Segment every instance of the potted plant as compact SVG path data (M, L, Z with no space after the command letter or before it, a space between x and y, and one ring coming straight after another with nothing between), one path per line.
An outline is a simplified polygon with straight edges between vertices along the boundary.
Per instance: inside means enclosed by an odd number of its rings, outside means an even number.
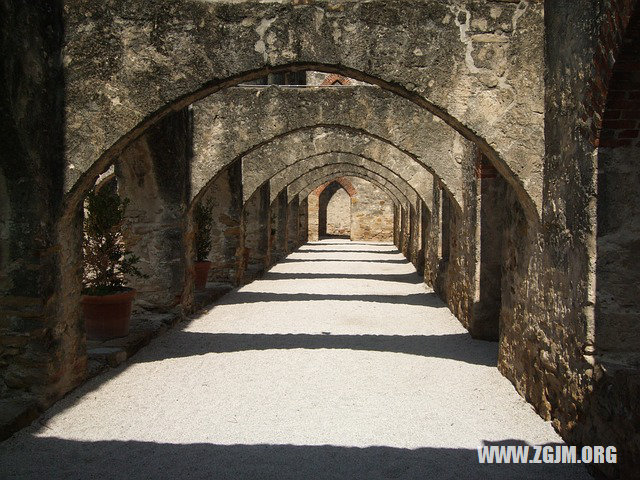
M196 255L195 268L195 288L202 291L206 286L209 271L211 267L211 261L208 260L208 255L211 249L212 244L211 233L213 223L212 214L212 210L210 202L205 204L199 201L194 208L195 238L195 251Z
M121 229L128 200L122 200L113 189L103 188L89 193L85 207L85 214L83 242L84 267L83 276L83 296L81 301L87 334L90 338L101 339L120 337L128 335L132 303L136 291L126 286L126 275L148 278L135 267L140 259L125 249Z

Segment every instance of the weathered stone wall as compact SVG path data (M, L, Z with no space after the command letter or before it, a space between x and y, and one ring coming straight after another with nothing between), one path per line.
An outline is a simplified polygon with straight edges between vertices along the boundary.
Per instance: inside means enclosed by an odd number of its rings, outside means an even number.
M257 186L272 177L287 183L309 171L331 163L349 163L362 166L387 178L401 179L393 182L400 188L416 191L429 203L429 194L424 188L424 184L429 183L432 177L427 170L413 160L411 156L380 139L334 126L319 126L319 127L296 132L274 140L255 150L243 157L243 175L245 190L245 199L249 197ZM452 159L450 166L453 170L460 171L459 158L456 154ZM442 140L452 140L449 136ZM265 162L265 158L269 158L269 162Z
M223 282L236 283L238 263L236 256L242 251L243 234L242 229L242 219L243 193L241 162L237 161L221 172L214 182L209 184L199 201L211 206L213 222L212 227L212 246L208 259L212 262L209 274L209 280L213 282Z
M308 241L319 241L319 197L313 193L312 193L307 196L307 218L308 226L307 230L308 234Z
M302 244L310 241L310 231L309 198L305 196L300 202L298 209L299 215L298 234L298 243ZM294 201L296 201L296 196L294 196Z
M287 190L283 189L277 196L275 201L271 203L270 210L270 216L271 220L269 252L267 265L271 265L281 260L286 256L287 252L288 239L287 235L288 223L288 207Z
M301 243L300 238L301 234L300 229L300 225L301 207L298 196L293 197L295 198L290 199L287 208L288 209L287 216L287 253L292 252L299 247Z
M243 217L244 246L243 253L240 259L239 275L241 279L240 283L247 283L262 275L267 267L269 259L269 246L271 229L270 220L270 196L269 183L267 182L244 204Z
M351 236L351 198L347 192L339 185L334 191L332 184L323 191L320 198L320 216L320 231L321 235L338 236Z
M347 177L354 187L357 193L351 198L351 223L350 227L351 241L368 241L393 242L393 202L386 193L371 182L355 177Z
M63 249L80 251L81 211L77 209L69 223L73 228L60 232L56 223L61 214L64 176L65 102L65 81L61 58L64 28L62 2L54 0L38 2L0 1L0 205L0 371L0 439L30 422L38 413L38 408L46 407L81 381L86 372L86 355L82 325L78 320L80 287L79 258L72 259L72 289L61 288Z
M115 172L118 184L118 193L122 199L129 199L123 231L124 240L127 248L140 258L139 269L147 278L132 277L127 279L129 285L137 291L135 304L144 308L167 310L179 303L185 281L186 270L184 241L185 237L185 225L184 218L190 196L191 128L190 114L186 109L164 118L124 151L116 163Z
M541 181L543 82L539 74L543 68L543 8L538 2L458 1L447 4L433 0L418 2L345 2L336 10L318 5L184 1L170 5L116 3L108 6L88 6L78 1L67 1L66 22L65 69L68 73L66 117L68 121L66 186L80 195L96 172L103 171L112 160L111 154L170 109L179 109L224 87L292 68L290 63L297 62L294 69L335 72L383 86L436 113L477 143L515 186L532 213L541 202ZM121 53L132 41L137 48ZM370 42L377 34L386 41ZM94 28L85 29L89 17ZM532 196L524 194L524 181ZM415 46L410 52L403 46L407 44ZM257 48L243 48L253 43Z

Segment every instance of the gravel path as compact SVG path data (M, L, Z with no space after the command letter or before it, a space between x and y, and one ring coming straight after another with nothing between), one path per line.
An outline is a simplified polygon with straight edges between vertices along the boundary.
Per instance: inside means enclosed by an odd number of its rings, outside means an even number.
M543 421L496 370L497 344L472 340L440 300L424 286L411 265L390 245L328 240L308 244L271 269L265 277L230 293L206 314L155 340L127 363L88 382L49 410L39 421L0 445L0 479L88 478L183 479L419 479L512 478L551 479L590 478L581 466L545 465L478 465L476 446L488 444L533 445L562 442L549 423Z

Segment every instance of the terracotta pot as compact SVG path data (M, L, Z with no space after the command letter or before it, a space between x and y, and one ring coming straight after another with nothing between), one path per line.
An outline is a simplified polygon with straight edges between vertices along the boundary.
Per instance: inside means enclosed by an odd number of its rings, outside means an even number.
M195 262L195 287L197 290L201 290L205 289L207 281L209 271L211 267L211 261L204 261L200 262Z
M106 295L84 295L81 300L87 335L90 339L105 339L121 337L128 335L131 314L132 304L136 291L132 289L121 293Z

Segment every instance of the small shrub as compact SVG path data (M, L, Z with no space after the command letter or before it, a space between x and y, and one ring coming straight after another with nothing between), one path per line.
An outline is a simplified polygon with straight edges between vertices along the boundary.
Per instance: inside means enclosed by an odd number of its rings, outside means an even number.
M144 278L149 277L141 273L136 266L139 261L138 257L125 249L121 231L125 210L129 202L127 198L123 200L114 192L104 188L97 192L91 191L87 198L83 237L83 254L84 258L83 285L83 293L89 295L106 295L120 292L126 289L126 275Z

